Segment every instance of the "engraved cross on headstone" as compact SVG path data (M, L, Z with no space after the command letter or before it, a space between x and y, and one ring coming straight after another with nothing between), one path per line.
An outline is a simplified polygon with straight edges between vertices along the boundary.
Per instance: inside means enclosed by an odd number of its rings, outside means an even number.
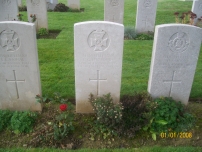
M89 81L96 81L97 83L97 96L101 95L100 94L99 90L100 92L100 81L107 81L107 79L100 79L100 72L101 71L97 70L97 78L95 79L89 79Z
M143 19L142 22L144 22L144 28L147 28L149 22L148 21L147 15L144 21Z
M174 80L175 74L176 71L173 71L172 80L164 80L163 83L171 83L169 93L169 97L171 97L172 90L174 82L175 83L180 83L182 82L178 80Z
M19 94L18 87L17 83L20 82L25 82L25 80L17 80L15 70L13 70L14 76L14 80L7 80L6 78L6 82L14 82L15 84L16 91L17 95L17 99L19 99Z

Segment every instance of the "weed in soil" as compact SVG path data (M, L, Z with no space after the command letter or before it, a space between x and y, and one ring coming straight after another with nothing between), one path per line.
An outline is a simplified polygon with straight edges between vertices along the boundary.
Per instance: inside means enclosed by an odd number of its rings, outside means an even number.
M46 35L41 35L37 34L37 39L56 39L59 34L60 34L61 30L49 30L49 33Z

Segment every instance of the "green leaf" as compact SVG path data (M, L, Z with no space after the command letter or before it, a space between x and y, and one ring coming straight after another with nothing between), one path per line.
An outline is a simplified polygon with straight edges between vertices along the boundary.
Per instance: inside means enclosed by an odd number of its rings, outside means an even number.
M148 126L147 126L142 129L145 131L147 131L148 130Z
M93 136L89 138L90 140L94 141L95 139Z
M150 121L150 124L152 124L154 118L153 117Z
M168 124L168 122L164 120L157 120L159 121L154 121L159 124L164 125Z
M156 133L152 133L152 138L155 142L156 140Z
M18 130L14 130L15 135L16 134L20 134L20 131Z

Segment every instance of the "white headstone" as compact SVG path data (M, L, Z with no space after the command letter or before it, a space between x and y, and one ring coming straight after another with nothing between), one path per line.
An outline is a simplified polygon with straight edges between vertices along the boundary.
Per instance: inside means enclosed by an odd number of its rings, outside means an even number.
M18 6L22 6L22 0L17 0L18 4Z
M42 109L40 104L36 102L35 97L38 93L41 95L40 72L39 70L38 55L36 39L36 31L33 23L29 23L16 21L8 21L4 22L0 22L0 109L20 110L24 110L41 111Z
M29 22L32 22L32 18L30 17L31 13L32 15L36 15L37 27L37 29L44 28L48 29L47 11L47 7L46 0L26 0L27 5L27 9L28 17Z
M154 42L153 49L149 80L148 91L154 99L155 98L162 96L166 97L170 97L185 104L189 103L188 102L196 67L198 58L201 45L202 35L202 29L194 26L183 24L167 24L156 26Z
M137 8L136 23L135 29L137 33L145 33L150 32L148 31L154 32L155 24L156 15L157 5L158 0L138 0Z
M104 21L93 21L89 22L84 22L78 23L74 25L74 44L75 66L75 77L76 99L76 113L93 113L92 107L89 101L88 101L90 93L94 94L96 96L101 96L105 94L111 93L113 99L115 103L118 103L120 98L121 77L122 69L122 62L123 46L124 30L124 26L121 24Z
M124 7L124 0L105 0L104 15L104 20L107 21L116 22L122 24L123 24Z
M0 21L15 21L13 20L17 21L18 19L18 13L19 15L17 0L0 0Z
M202 14L202 0L194 0L192 6L192 12L196 14L197 16L198 17L194 19L194 25L198 24L197 23L197 19L200 18L201 18Z
M68 7L72 9L76 9L80 10L80 0L68 0Z
M55 6L58 4L58 0L46 0L47 4L47 10L54 10Z

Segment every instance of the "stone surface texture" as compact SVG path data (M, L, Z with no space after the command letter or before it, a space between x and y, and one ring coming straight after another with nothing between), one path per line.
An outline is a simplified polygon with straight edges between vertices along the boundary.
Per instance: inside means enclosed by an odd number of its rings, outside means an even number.
M194 19L194 25L198 24L197 23L197 19L200 18L201 18L202 14L202 0L194 0L192 6L192 12L196 14L197 16L198 17Z
M17 21L18 20L18 16L17 16L19 12L18 9L18 7L17 0L0 0L0 21L15 21L13 20Z
M32 18L30 17L31 13L33 16L35 13L36 17L36 23L37 29L44 28L48 29L48 25L47 12L47 5L46 0L26 0L27 6L28 21L31 22L32 22Z
M124 0L105 0L104 9L104 19L105 21L109 21L118 23L123 24L124 8Z
M41 111L41 104L36 102L35 97L38 93L41 95L40 72L39 70L38 55L36 39L36 31L33 23L22 22L14 21L7 21L5 22L0 22L0 109L21 110Z
M166 97L170 97L185 104L189 103L188 102L190 93L194 77L196 67L201 45L202 35L202 29L194 26L183 24L166 24L162 25L156 26L155 33L150 71L149 81L148 86L148 91L154 99L155 98L163 96Z
M92 113L93 111L92 107L88 99L89 99L90 92L97 97L106 94L111 93L114 103L118 103L120 98L121 77L122 71L123 42L124 34L124 26L121 24L104 21L92 21L88 22L75 23L74 27L74 44L75 66L75 78L76 100L76 113Z
M72 9L76 9L80 10L80 0L68 0L68 7Z
M17 0L18 4L18 6L22 6L22 0Z
M155 26L156 13L158 0L138 0L137 4L137 8L136 21L135 29L137 33L145 33L150 32L148 31L154 32Z

